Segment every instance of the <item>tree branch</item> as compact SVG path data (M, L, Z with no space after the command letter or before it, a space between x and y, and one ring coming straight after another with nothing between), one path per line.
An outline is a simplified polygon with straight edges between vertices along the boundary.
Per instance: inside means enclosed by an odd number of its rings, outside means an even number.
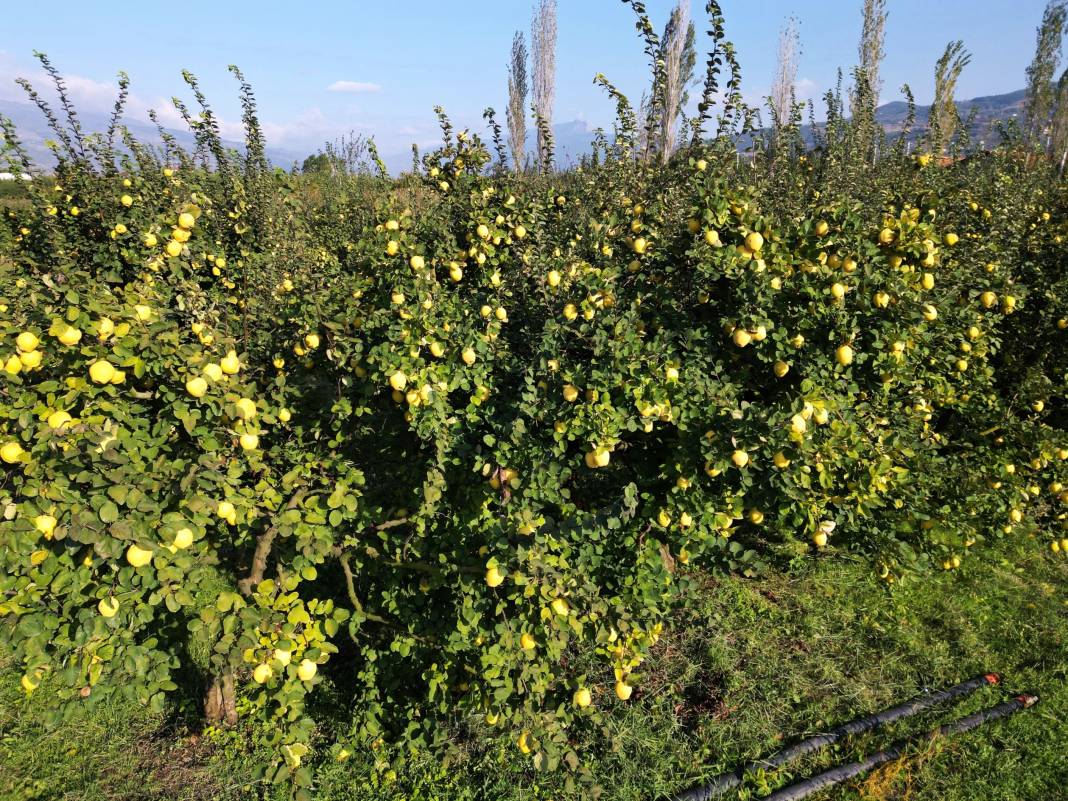
M373 613L366 612L356 593L354 577L349 560L349 553L340 550L335 552L339 560L344 575L348 597L357 613L365 620L375 622L400 631L404 630L398 621L392 620ZM408 636L420 642L433 644L437 642L431 638L407 632Z
M251 565L249 576L238 582L238 587L244 595L251 595L253 587L263 580L269 555L278 531L277 525L273 524L264 531L258 538ZM295 493L285 507L285 511L291 510L297 507L309 493L308 488L302 488Z
M349 560L349 554L346 552L342 552L337 555L344 575L348 597L356 612L365 619L385 624L391 624L391 621L375 614L366 612L355 591L354 577Z

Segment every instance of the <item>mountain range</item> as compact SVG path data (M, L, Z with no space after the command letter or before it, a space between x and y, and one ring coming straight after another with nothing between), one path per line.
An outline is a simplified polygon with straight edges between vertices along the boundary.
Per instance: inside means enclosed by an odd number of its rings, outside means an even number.
M32 104L0 99L0 114L12 120L25 150L35 165L50 165L54 163L54 158L46 144L47 140L56 138L39 109ZM123 122L137 141L157 147L161 144L161 139L154 124L134 118L124 117ZM87 132L106 131L110 120L109 113L78 110L80 125ZM302 161L309 153L269 147L268 157L274 165L285 168L291 167L293 163ZM190 131L165 128L183 148L193 149L194 139ZM227 147L243 149L243 143L223 141Z
M974 112L969 132L974 142L989 141L993 134L992 124L996 120L1006 120L1022 114L1025 98L1025 89L1009 93L956 101L960 116L966 120ZM50 165L54 160L45 142L53 136L39 110L31 104L0 99L0 114L12 120L26 150L35 164ZM576 120L553 126L558 166L576 163L581 156L590 152L594 135L587 122ZM881 105L876 112L876 120L891 136L900 135L907 113L907 104L901 100ZM311 152L267 146L267 156L275 166L288 169L300 164ZM160 145L160 135L153 124L141 120L128 118L123 120L135 138L144 143L156 146ZM100 112L80 112L81 124L86 131L101 131L107 128L110 115ZM383 152L383 160L394 175L410 166L410 151L402 150L394 153ZM923 135L931 106L916 106L916 120L907 138L913 142ZM192 148L193 138L189 131L166 129L184 148ZM223 141L227 147L242 149L241 142ZM807 139L811 139L811 131L807 125L802 129Z
M1007 94L979 97L968 100L957 100L956 104L959 116L966 122L971 118L969 133L974 142L989 141L994 134L993 123L998 120L1007 121L1014 117L1023 117L1026 91L1021 89ZM876 113L876 120L886 130L889 135L900 134L907 115L907 104L903 101L895 101L879 107ZM930 106L916 106L916 118L907 140L915 141L922 135L926 127L931 108Z

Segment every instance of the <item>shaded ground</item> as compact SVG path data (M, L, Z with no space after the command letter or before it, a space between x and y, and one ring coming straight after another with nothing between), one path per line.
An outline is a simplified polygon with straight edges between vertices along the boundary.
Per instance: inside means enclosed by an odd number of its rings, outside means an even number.
M827 801L907 799L911 801L1053 801L1068 794L1068 557L1044 553L1032 539L999 562L906 583L890 593L866 565L826 558L801 572L753 581L716 576L694 584L692 610L677 617L630 704L616 706L605 738L593 731L577 733L596 786L604 799L651 799L775 749L785 741L903 700L925 688L941 687L993 669L1004 674L1005 687L984 689L952 708L935 710L881 732L846 743L795 767L796 775L869 752L894 739L997 702L1013 691L1035 690L1043 697L1038 708L949 741L927 745L868 777L818 797ZM0 668L0 799L191 799L241 799L285 797L253 780L258 755L245 732L192 734L177 715L153 716L136 709L105 706L56 728L48 726L32 701L25 701L14 665ZM316 799L546 799L564 796L563 775L534 774L509 738L483 733L447 768L429 755L418 756L395 777L376 774L365 757L322 767ZM786 773L759 778L725 799L756 798L792 779Z

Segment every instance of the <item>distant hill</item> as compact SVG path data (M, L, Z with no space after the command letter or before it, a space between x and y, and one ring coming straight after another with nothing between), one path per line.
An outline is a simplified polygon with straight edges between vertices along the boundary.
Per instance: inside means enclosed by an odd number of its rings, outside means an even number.
M990 141L993 121L1009 119L1023 114L1025 90L1009 93L956 101L961 118L967 119L974 108L976 113L970 132L974 141ZM44 141L53 137L37 107L27 103L0 100L0 113L13 120L26 148L36 165L51 165L54 161ZM556 146L556 161L559 166L573 165L584 155L591 152L594 135L586 121L575 120L556 124L553 128ZM900 134L907 114L907 104L901 100L881 105L876 112L876 120L891 135ZM268 146L266 154L273 165L287 169L299 163L316 148L311 148L307 152ZM139 141L156 146L160 144L158 132L152 124L138 120L126 119L125 124ZM410 150L383 153L384 162L394 175L410 167ZM915 123L908 137L909 141L916 141L923 135L931 106L917 106ZM108 114L88 112L80 115L83 127L88 131L106 130ZM192 148L193 136L187 131L167 129L183 147ZM533 149L535 132L532 127L528 132L528 152ZM224 140L224 146L241 150L242 143ZM806 140L812 142L812 132L807 124L802 130ZM738 147L745 148L749 142L740 142Z
M998 120L1006 120L1023 115L1026 90L1019 90L1015 92L955 101L961 119L967 122L974 109L975 115L968 132L975 143L983 141L990 145L994 136L993 123ZM554 126L557 145L557 162L562 165L577 162L581 156L592 151L593 133L585 122L575 121ZM907 115L908 107L904 101L894 101L878 107L876 111L876 120L891 138L897 138L902 132ZM917 105L915 109L915 119L906 140L914 143L924 136L931 109L930 105ZM803 125L801 133L810 145L813 141L811 126ZM739 142L739 149L745 149L752 143L748 138Z
M959 100L955 102L961 119L967 121L974 109L975 114L969 133L974 141L989 140L993 133L992 126L996 120L1004 120L1023 115L1026 90L1020 90L1007 94L979 97L968 100ZM890 134L900 134L907 115L907 104L903 101L896 101L880 106L876 112L876 120ZM917 106L915 123L908 139L914 141L924 134L932 106Z
M0 99L0 113L13 121L23 144L35 165L51 166L55 160L45 142L55 138L40 111L32 104ZM592 151L593 133L582 120L555 124L554 131L558 163L562 166L576 163L581 156ZM267 157L273 165L287 170L299 164L319 146L304 151L273 147L268 144ZM157 147L161 144L159 133L151 123L126 117L123 122L138 141ZM411 150L406 148L400 151L383 153L383 160L394 175L411 167ZM93 132L106 130L110 116L103 112L79 112L79 119L84 131ZM190 132L177 129L165 128L184 149L192 149L195 140ZM224 146L243 151L243 143L223 139ZM528 132L528 150L533 147L535 131L531 128Z
M0 114L12 120L24 147L35 165L50 166L54 164L54 157L44 142L55 137L38 108L30 103L0 100ZM162 143L154 124L135 119L124 118L123 122L138 141L157 147ZM267 147L267 155L273 165L289 169L293 163L302 161L307 153L277 148ZM78 111L79 121L86 132L106 131L110 118L109 114L98 112L86 112ZM189 131L165 128L183 148L192 150L195 139ZM224 146L243 151L243 143L223 139Z
M1026 90L1018 90L1011 93L955 101L959 115L966 124L974 109L975 115L968 130L971 140L977 145L981 142L988 146L996 144L996 132L992 124L999 120L1006 121L1023 115ZM902 134L908 111L907 103L903 101L895 101L879 106L876 110L876 122L882 126L891 140L897 140ZM911 128L906 135L906 141L915 145L925 135L932 106L918 104L915 108L915 118ZM801 134L807 145L814 145L812 125L806 124L801 126ZM743 153L752 146L752 136L747 136L739 139L738 146ZM816 128L823 127L818 122Z

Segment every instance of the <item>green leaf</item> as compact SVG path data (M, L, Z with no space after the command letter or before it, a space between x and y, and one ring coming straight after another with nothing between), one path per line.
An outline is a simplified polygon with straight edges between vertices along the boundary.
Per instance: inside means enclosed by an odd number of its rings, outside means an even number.
M102 522L107 523L113 523L118 519L119 515L118 507L112 501L106 501L97 512Z

